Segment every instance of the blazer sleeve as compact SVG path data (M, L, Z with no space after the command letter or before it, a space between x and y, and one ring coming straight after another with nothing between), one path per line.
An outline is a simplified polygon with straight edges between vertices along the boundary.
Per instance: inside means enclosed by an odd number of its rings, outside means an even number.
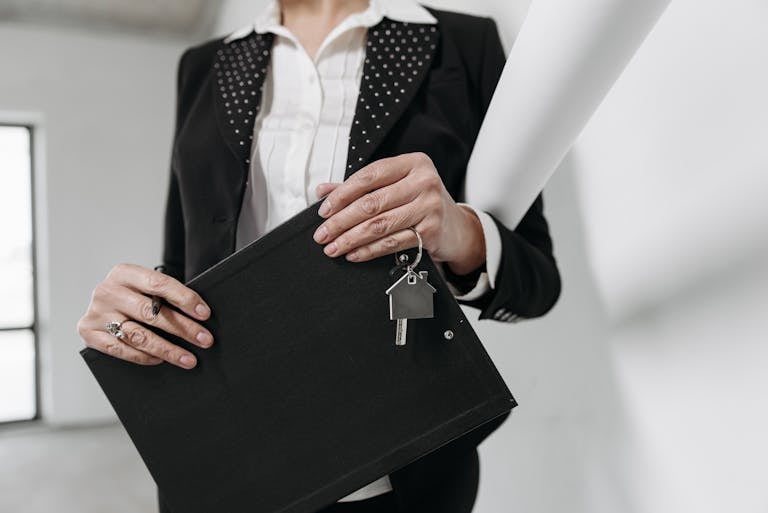
M539 195L516 228L508 227L492 212L488 212L499 230L502 248L500 263L495 281L490 289L481 297L473 300L460 302L480 309L480 319L491 319L508 322L544 315L554 306L561 292L561 279L554 256L548 225L543 212L543 197ZM483 59L475 81L480 119L484 118L505 63L505 55L495 22L491 19L485 19L486 26L482 52Z
M162 260L165 273L170 275L180 281L185 281L185 254L186 240L184 224L184 215L181 202L176 164L176 139L184 118L185 107L183 87L186 81L186 62L190 52L189 50L182 55L179 62L177 74L177 89L176 116L171 158L170 177L165 211L163 256Z

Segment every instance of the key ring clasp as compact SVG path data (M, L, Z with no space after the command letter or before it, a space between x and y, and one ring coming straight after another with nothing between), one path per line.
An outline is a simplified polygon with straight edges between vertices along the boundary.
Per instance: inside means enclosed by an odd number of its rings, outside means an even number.
M418 242L417 254L413 263L406 266L409 271L413 272L413 269L417 267L422 257L423 247L423 241L418 231L413 227L409 227L409 230L413 231L417 238ZM395 255L396 263L400 265L407 263L408 259L408 255L398 255L396 251Z

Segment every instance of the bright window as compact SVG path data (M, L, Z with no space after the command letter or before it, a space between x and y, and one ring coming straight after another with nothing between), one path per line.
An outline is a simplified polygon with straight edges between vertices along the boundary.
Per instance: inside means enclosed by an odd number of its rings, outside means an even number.
M32 180L32 132L29 127L21 126L0 125L0 324L0 422L27 420L37 417L37 378L34 246Z

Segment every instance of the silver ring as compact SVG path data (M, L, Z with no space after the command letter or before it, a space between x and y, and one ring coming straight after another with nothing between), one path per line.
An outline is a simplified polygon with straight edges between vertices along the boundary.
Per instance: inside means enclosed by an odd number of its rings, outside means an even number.
M411 270L417 267L422 257L423 247L423 242L421 237L418 231L413 227L407 228L412 231L416 236L418 241L418 245L417 254L414 262L408 266ZM396 263L401 264L407 262L409 256L405 255L398 256L396 252L395 255Z
M110 321L106 323L106 331L110 334L121 340L124 338L125 334L122 330L121 327L124 321Z

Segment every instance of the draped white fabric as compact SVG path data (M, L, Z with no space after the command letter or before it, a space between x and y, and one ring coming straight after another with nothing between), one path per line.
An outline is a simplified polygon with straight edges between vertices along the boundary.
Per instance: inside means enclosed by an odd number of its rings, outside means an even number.
M469 162L466 183L466 202L479 209L495 214L509 226L516 226L572 145L583 128L665 9L670 0L584 0L577 2L565 0L534 0L509 56Z

